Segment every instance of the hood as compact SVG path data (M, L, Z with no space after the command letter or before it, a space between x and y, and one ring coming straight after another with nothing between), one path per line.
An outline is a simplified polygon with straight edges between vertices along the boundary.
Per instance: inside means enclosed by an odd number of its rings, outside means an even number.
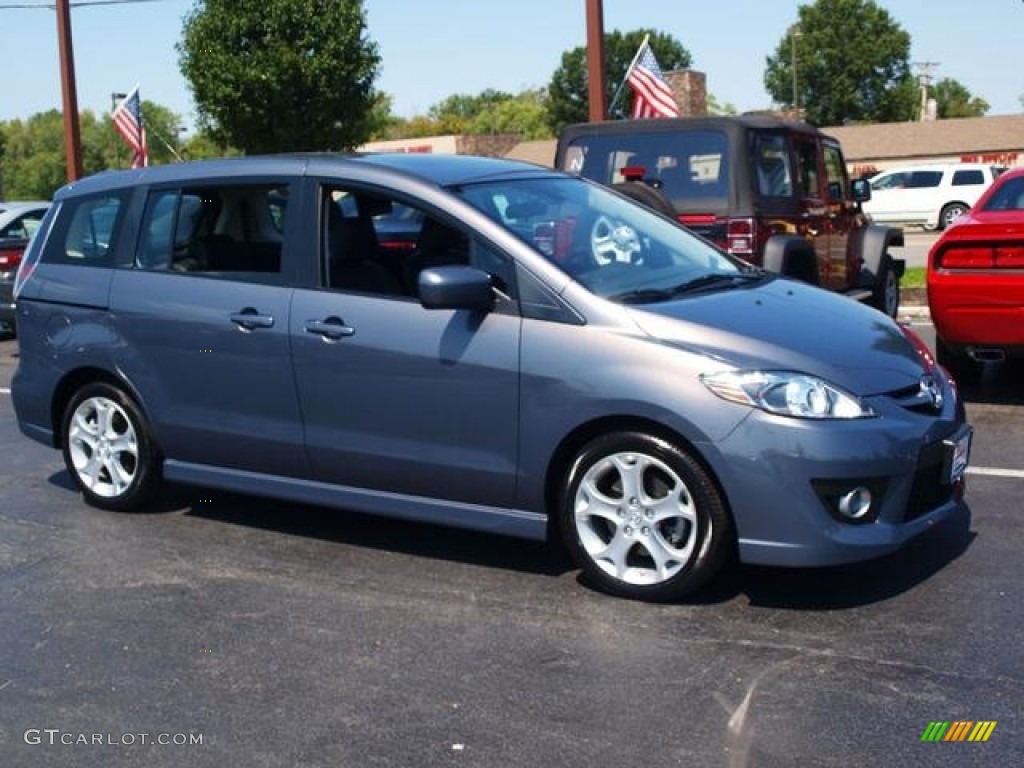
M895 321L884 314L848 298L798 282L776 277L752 285L683 297L674 301L629 308L633 319L643 331L660 340L746 370L792 370L820 376L854 394L865 396L916 386L925 370L922 358Z

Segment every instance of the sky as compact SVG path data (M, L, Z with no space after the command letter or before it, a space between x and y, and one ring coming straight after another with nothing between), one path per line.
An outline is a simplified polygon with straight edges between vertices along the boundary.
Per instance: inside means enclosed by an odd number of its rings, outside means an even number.
M488 88L514 93L547 85L564 51L586 44L586 0L365 0L368 37L378 44L382 60L376 87L392 96L395 113L405 118L424 113L433 105L454 93L475 94ZM765 60L798 17L796 0L603 0L605 32L652 28L675 37L691 52L693 68L706 73L708 91L722 104L731 104L741 111L770 108L771 102L762 82ZM112 93L129 91L137 82L143 98L163 105L180 115L185 130L194 130L195 114L187 84L179 71L176 44L180 38L183 19L195 0L165 0L73 7L72 30L79 109L110 110ZM876 0L911 37L911 62L935 62L934 78L954 78L991 105L990 115L1023 113L1024 70L1007 64L1024 32L1024 4L1018 0L978 0L965 4L942 0ZM42 111L61 108L56 19L51 0L0 0L0 64L4 72L0 94L0 120L23 119Z

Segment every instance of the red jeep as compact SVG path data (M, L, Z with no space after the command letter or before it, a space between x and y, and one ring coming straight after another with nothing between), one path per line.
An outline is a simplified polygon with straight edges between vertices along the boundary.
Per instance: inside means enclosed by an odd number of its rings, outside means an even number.
M556 151L555 166L610 186L670 216L733 254L755 264L867 302L893 317L897 314L904 261L893 257L889 250L904 245L902 229L872 224L862 212L860 204L870 198L870 188L865 180L850 180L839 142L807 123L786 121L773 116L749 115L671 119L627 120L571 125L561 131Z

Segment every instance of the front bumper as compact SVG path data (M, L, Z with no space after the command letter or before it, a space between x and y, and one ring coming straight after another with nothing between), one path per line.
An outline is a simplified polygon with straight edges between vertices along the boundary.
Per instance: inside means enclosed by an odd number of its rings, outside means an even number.
M728 497L737 530L740 560L746 563L785 566L830 566L870 559L891 553L937 524L965 511L963 477L951 482L952 446L958 437L969 442L970 427L965 424L963 407L954 388L943 380L944 402L940 412L929 414L907 409L884 397L873 398L870 404L880 414L878 418L846 422L815 422L769 416L757 410L725 440L715 446L718 453L713 463ZM872 488L872 513L862 520L844 520L826 500L822 489L856 488L861 485Z

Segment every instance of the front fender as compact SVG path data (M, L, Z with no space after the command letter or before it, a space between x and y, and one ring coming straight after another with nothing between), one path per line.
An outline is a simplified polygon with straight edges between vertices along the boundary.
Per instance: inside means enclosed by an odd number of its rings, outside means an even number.
M900 279L904 275L905 269L905 260L892 258L889 248L904 247L904 233L902 228L885 226L871 223L863 231L860 243L860 255L862 266L859 275L859 287L872 288L881 272L884 259L889 256L891 268Z

